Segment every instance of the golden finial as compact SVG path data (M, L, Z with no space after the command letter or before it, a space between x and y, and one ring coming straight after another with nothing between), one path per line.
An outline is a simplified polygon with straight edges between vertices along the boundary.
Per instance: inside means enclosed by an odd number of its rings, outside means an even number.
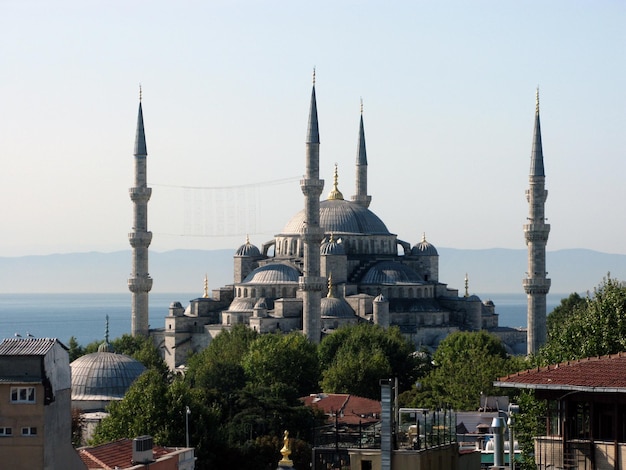
M363 99L361 96L360 101L360 113L363 114Z
M143 84L139 83L139 100L141 103L142 99L142 85Z
M286 429L284 432L284 436L283 440L284 444L280 452L283 457L278 463L279 467L293 467L293 462L288 458L291 453L290 446L289 433Z
M425 232L423 232L422 237L422 238L421 242L424 243L426 242L426 239Z
M333 188L329 194L328 199L329 200L342 200L344 199L342 194L338 189L338 166L335 162L334 179Z
M332 232L331 231L330 236L328 243L333 243L334 241L334 236Z
M250 244L249 234L247 234L246 237L246 243L247 245Z
M312 77L313 86L315 86L316 82L316 69L314 65Z
M468 276L466 272L464 281L465 283L465 297L469 297L468 286Z
M539 108L540 104L539 97L539 84L536 89L536 113L539 114Z
M205 274L203 286L203 298L209 298L208 287L208 277L206 273Z
M329 273L328 282L328 289L327 298L331 298L333 297L332 288L333 290L332 277L332 272Z

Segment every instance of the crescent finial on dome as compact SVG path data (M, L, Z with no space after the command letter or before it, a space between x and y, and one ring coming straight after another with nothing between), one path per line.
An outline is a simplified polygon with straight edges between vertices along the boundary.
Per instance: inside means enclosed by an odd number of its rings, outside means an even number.
M329 194L328 198L326 199L331 200L342 200L344 199L343 194L339 191L338 186L338 167L337 163L335 163L333 188Z
M208 276L205 272L205 275L203 285L203 298L209 298L208 287Z
M328 278L328 289L327 298L331 298L334 297L333 295L332 272L330 272Z

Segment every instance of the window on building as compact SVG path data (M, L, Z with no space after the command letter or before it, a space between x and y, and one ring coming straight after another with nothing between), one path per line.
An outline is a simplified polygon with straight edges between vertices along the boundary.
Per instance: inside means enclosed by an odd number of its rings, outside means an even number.
M11 387L11 403L35 403L35 387Z
M8 436L12 436L12 428L10 427L0 427L0 437L4 436L4 437Z
M23 427L22 430L22 436L36 436L37 434L37 428L35 427Z

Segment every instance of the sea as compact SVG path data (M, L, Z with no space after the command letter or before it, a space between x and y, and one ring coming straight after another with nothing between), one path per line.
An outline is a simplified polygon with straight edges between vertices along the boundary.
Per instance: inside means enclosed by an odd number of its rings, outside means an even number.
M83 346L95 341L104 340L108 317L109 338L114 339L130 332L131 325L130 314L130 293L90 294L0 294L0 338L20 337L57 338L66 345L72 336ZM519 327L527 327L526 311L527 307L527 299L524 293L500 294L477 294L483 301L491 299L496 306L500 326ZM149 296L150 328L162 328L171 302L180 301L185 307L191 299L196 298L198 294L182 293L154 293ZM547 309L549 313L567 294L547 294Z

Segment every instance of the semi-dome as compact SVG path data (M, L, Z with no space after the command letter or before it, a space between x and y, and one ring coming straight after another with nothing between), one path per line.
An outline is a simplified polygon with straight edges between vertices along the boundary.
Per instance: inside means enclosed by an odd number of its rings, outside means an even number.
M391 261L381 261L368 270L361 282L364 284L391 284L414 283L419 283L423 281L414 270L407 266L397 262Z
M415 256L438 256L438 253L434 245L430 244L426 239L425 235L423 235L421 242L417 243L411 250L411 254Z
M281 263L271 263L255 269L243 280L243 283L264 284L278 284L298 282L301 273L293 266Z
M121 399L134 381L146 370L143 364L128 356L111 352L98 352L82 356L70 363L71 371L72 401L108 401Z
M355 314L353 310L347 302L342 298L329 297L325 297L321 299L321 318L355 318Z
M331 199L320 202L320 226L327 232L346 234L367 234L390 235L390 233L381 219L368 209L353 202L346 201L341 199ZM303 209L293 217L285 226L282 233L285 234L300 234L305 225L305 213Z

